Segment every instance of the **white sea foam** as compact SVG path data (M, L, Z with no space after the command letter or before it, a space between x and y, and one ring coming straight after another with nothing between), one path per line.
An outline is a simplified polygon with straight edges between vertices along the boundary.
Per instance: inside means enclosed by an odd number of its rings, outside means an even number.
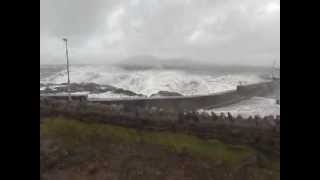
M115 93L111 91L109 91L104 93L100 93L94 94L95 93L89 94L88 93L88 98L93 99L116 99L131 98L136 98L140 96L131 96L123 94Z
M254 97L250 99L242 101L238 103L228 106L220 108L216 108L207 110L201 109L197 112L204 113L206 113L211 114L209 113L213 112L217 114L230 112L231 114L235 116L240 115L243 117L256 116L254 115L265 116L274 115L272 116L280 115L280 105L276 104L276 100L274 99L259 97Z
M263 79L256 75L240 74L215 75L217 76L211 75L191 74L183 71L177 70L150 69L146 70L130 70L130 71L118 68L100 66L83 66L79 67L71 67L71 81L76 83L89 82L114 86L120 88L132 91L139 94L143 94L149 96L160 91L167 91L176 92L185 95L197 95L215 93L227 90L231 90L236 88L240 81L243 83L255 83L263 81ZM65 71L61 71L39 81L44 84L49 83L58 84L66 82L67 76Z

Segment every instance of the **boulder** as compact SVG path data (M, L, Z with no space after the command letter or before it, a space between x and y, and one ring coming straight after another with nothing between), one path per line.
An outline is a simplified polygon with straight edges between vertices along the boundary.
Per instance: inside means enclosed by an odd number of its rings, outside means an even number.
M151 95L151 97L155 97L168 96L184 96L181 94L176 92L162 91L158 91L160 92Z

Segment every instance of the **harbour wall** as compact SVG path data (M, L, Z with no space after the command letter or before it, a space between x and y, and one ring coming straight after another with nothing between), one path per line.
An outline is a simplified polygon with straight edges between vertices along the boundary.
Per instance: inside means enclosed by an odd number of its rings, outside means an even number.
M126 106L128 108L143 107L141 108L148 107L155 107L168 110L190 110L197 109L202 107L215 105L216 106L234 103L244 98L237 93L237 91L229 91L218 94L210 95L197 96L181 97L164 97L152 98L130 99L125 99L117 100L119 99L103 100L88 100L91 102L100 103L104 104L109 105L113 104Z
M219 93L205 95L187 96L161 97L145 98L125 99L88 99L88 101L98 103L109 105L113 104L125 106L129 108L144 107L154 107L161 108L167 110L179 111L194 110L201 108L213 108L220 107L239 102L240 101L255 96L263 96L275 90L277 86L278 82L270 81L271 82L266 82L254 84L237 86L236 90L232 90Z
M280 81L276 80L273 81L261 83L252 84L241 86L237 86L237 92L242 96L262 96L274 91L277 89L280 89Z
M87 95L73 95L72 98L75 101L82 101L102 104L109 105L120 105L126 108L133 110L137 108L149 108L154 107L162 109L169 111L185 111L196 110L200 108L215 108L220 107L239 102L239 101L250 98L254 96L264 96L275 90L280 85L280 81L269 81L265 82L247 85L239 85L236 89L218 93L205 95L181 96L160 97L138 98L105 99L97 98L99 99L88 98ZM66 95L55 95L51 96L44 96L56 99L66 99L69 97Z

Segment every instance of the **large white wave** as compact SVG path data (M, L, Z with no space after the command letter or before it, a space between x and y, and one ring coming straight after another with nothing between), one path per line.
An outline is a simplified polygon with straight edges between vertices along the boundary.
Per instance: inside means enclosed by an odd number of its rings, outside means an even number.
M251 74L241 74L209 75L193 74L178 70L149 69L147 70L126 70L114 67L98 66L80 66L78 67L72 67L70 75L71 79L71 82L77 83L90 82L101 84L110 85L132 91L139 94L143 94L148 96L159 91L167 91L176 92L185 95L195 95L215 93L227 90L231 90L236 88L240 81L243 83L256 83L264 80L257 75ZM40 80L41 83L51 83L56 84L65 83L67 79L67 74L64 70Z

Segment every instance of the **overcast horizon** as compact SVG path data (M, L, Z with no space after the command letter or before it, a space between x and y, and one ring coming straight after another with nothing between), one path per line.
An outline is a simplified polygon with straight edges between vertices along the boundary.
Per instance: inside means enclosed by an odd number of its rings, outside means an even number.
M160 0L94 0L90 1L82 0L40 0L40 64L63 64L65 60L65 47L62 38L69 38L70 64L97 64L112 63L132 57L149 55L162 59L181 59L181 63L186 59L211 64L220 64L225 65L232 64L262 66L270 66L275 60L280 61L280 0Z

